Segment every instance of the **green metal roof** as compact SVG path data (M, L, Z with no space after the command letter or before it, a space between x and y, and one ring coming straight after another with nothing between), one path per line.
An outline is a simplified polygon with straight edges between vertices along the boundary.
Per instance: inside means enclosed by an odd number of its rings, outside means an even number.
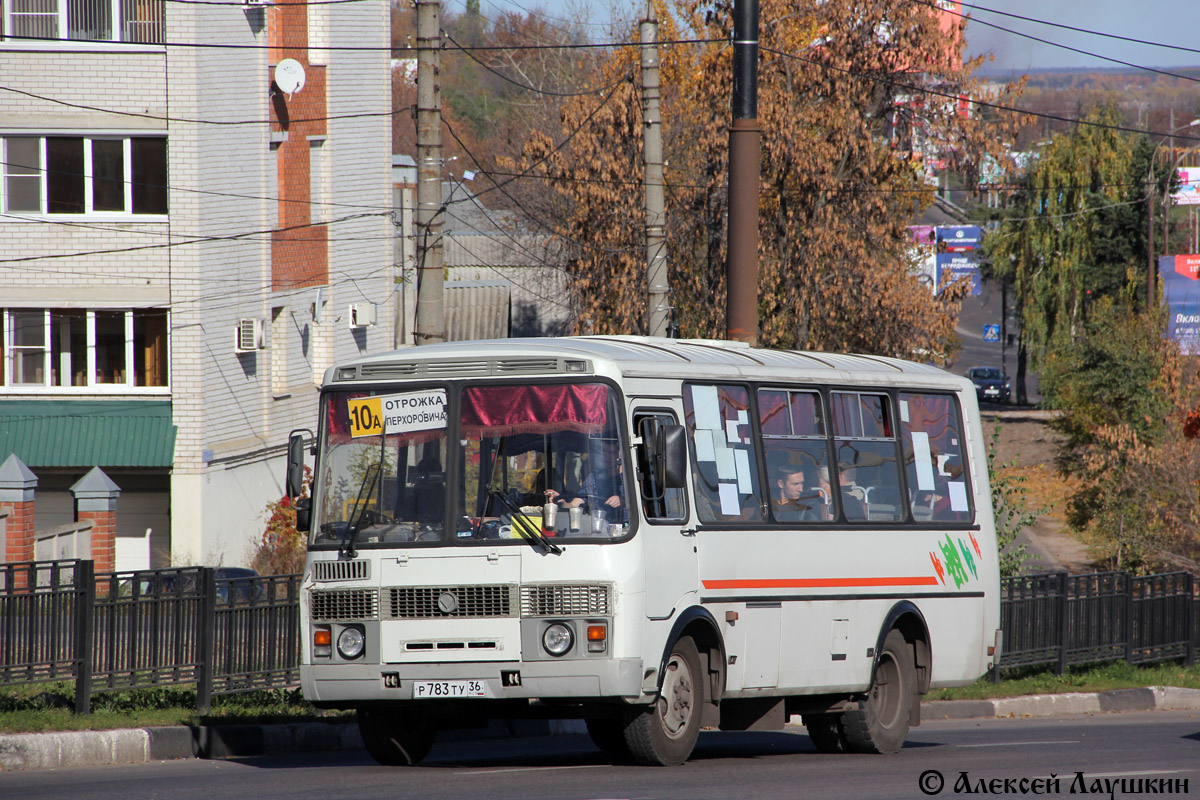
M134 401L78 400L50 401L0 400L0 462L13 452L29 467L99 466L104 467L168 467L172 466L176 429L172 423L171 401Z

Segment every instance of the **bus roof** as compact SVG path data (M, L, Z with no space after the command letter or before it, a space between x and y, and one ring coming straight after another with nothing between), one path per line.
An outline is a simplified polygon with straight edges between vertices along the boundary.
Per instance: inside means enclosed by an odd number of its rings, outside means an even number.
M605 371L597 368L603 361L626 377L711 377L769 380L787 373L788 377L822 381L891 382L902 375L917 384L969 383L964 379L929 365L889 357L753 348L739 341L680 339L634 336L582 336L480 340L441 343L383 353L344 362L326 372L326 382L332 382L339 369L357 368L353 380L379 380L426 377L431 378L526 376L560 374L587 374ZM593 361L592 369L571 369L566 362Z

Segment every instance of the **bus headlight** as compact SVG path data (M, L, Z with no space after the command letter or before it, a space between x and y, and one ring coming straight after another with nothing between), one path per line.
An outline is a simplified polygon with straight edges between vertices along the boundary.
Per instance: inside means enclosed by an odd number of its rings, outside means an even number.
M337 649L340 656L347 660L354 660L363 654L365 643L365 636L362 630L356 627L347 627L342 630L337 639Z
M546 628L542 636L543 646L547 653L557 657L566 654L571 648L573 644L573 633L569 626L562 623L553 623Z

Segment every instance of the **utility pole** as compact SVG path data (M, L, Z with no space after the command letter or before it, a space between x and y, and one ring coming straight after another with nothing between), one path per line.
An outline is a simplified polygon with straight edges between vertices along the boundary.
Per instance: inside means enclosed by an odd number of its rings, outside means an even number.
M1156 303L1157 287L1155 252L1155 236L1154 203L1156 188L1154 181L1154 169L1157 150L1155 150L1155 155L1151 158L1150 172L1147 183L1147 260L1147 309L1153 309Z
M439 78L440 56L440 4L438 0L416 0L418 20L417 29L417 164L418 172L417 203L417 272L418 290L414 336L416 345L445 341L441 204L441 182L440 91Z
M733 75L732 118L729 139L729 204L727 246L727 337L756 345L758 324L757 310L759 189L761 133L757 118L758 39L759 17L758 0L734 0Z
M664 231L665 213L659 78L659 57L657 45L658 25L652 0L647 0L647 17L640 24L642 95L643 101L645 192L645 226L647 247L648 315L648 333L652 336L666 336L669 316L669 290Z

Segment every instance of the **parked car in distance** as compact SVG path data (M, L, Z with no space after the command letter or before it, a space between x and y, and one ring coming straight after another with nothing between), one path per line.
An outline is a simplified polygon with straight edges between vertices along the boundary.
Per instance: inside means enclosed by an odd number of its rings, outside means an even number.
M976 366L968 369L965 376L971 380L975 387L976 394L979 401L1000 402L1008 402L1011 394L1011 383L1003 374L1001 369L997 367Z
M216 567L215 572L216 599L219 604L226 604L232 599L235 603L266 599L266 591L263 585L255 580L259 575L254 569L237 567Z
M242 567L214 567L215 598L218 605L241 604L264 600L267 594L266 587L255 570ZM137 594L146 597L188 597L198 595L202 590L199 573L195 568L168 569L138 572ZM134 593L133 581L122 582L119 592L123 597Z

